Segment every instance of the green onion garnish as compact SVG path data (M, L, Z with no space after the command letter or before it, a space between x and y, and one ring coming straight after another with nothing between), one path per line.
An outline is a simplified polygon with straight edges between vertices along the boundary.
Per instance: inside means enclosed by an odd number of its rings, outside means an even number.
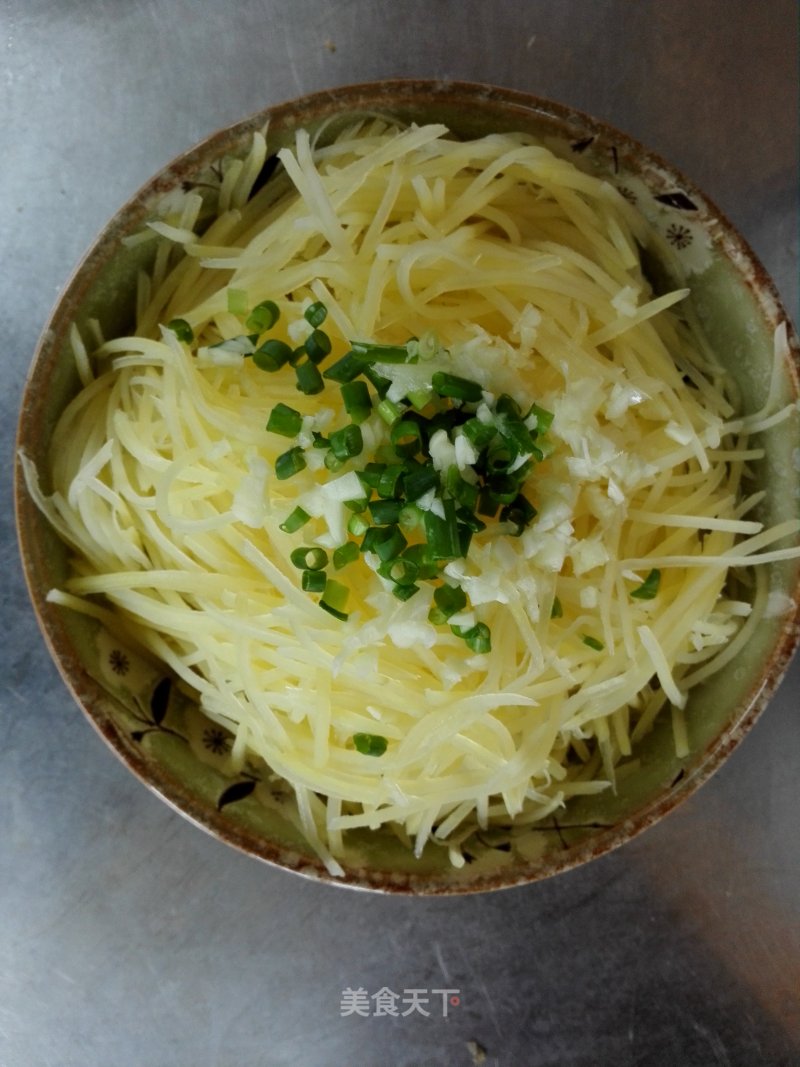
M378 539L374 545L373 551L384 562L400 555L407 546L408 542L399 527L395 526L380 527L380 531L388 531L388 536Z
M461 549L454 502L450 500L444 500L443 505L446 517L442 518L431 511L425 511L424 516L424 524L427 541L434 559L446 560L456 558L461 555Z
M399 419L391 425L390 437L391 443L398 454L404 457L412 457L423 448L422 433L420 427L415 421L406 419ZM382 404L387 404L390 402L385 400Z
M581 635L582 641L590 648L596 651L600 651L604 650L604 643L589 635Z
M266 430L291 438L298 435L302 426L302 415L296 410L282 403L278 403L271 412L266 426Z
M347 541L342 545L335 549L332 556L333 565L337 570L358 559L360 552L359 545L352 541Z
M348 532L355 537L363 537L370 528L368 521L358 514L354 514L348 521Z
M319 329L315 329L306 339L304 343L305 350L310 360L315 364L321 362L326 356L330 354L332 347L331 341L328 335Z
M387 739L379 735L375 735L366 733L357 733L353 735L353 742L356 749L360 754L377 757L381 756L386 752L388 745Z
M174 332L179 341L190 345L194 339L194 334L192 328L186 320L181 318L174 318L167 324L167 328Z
M252 311L245 322L245 326L248 330L255 331L262 333L272 328L281 315L277 304L270 300L267 300L257 305Z
M304 317L309 324L316 328L323 324L327 316L327 309L324 303L318 302L314 302L304 311Z
M654 599L659 591L661 572L657 569L652 569L644 580L641 585L630 591L630 597L644 600Z
M405 474L404 481L405 496L410 501L416 501L431 489L439 486L439 476L436 470L431 466L421 466Z
M302 447L296 446L278 456L275 462L275 469L276 477L280 480L286 480L306 468L307 464Z
M415 362L416 360L409 356L408 348L404 345L400 346L376 343L358 342L351 342L352 350L364 364L371 363L399 363Z
M376 488L379 496L383 498L392 498L399 495L399 489L400 483L405 475L405 468L399 464L393 464L386 466L381 473Z
M372 500L368 505L373 521L376 525L380 526L398 524L401 512L404 507L404 503L401 499L393 498Z
M392 594L398 599L402 601L406 601L416 594L420 590L420 586L412 583L407 585L395 584L392 588Z
M526 417L526 421L535 419L535 429L541 434L546 433L550 428L554 418L554 414L540 407L535 402L531 407Z
M552 605L550 615L551 619L563 617L563 608L560 599L555 595Z
M295 372L297 380L296 384L296 388L305 395L314 395L323 391L324 387L324 383L319 370L315 363L308 359L306 362L298 363L295 367Z
M536 509L523 494L518 494L511 503L502 508L499 521L513 523L516 527L514 536L520 536L536 515Z
M304 511L304 509L298 506L294 509L279 527L284 532L290 534L294 533L307 523L310 519L309 514Z
M301 587L303 591L314 593L320 593L324 592L328 580L323 570L303 569L301 579Z
M372 411L372 405L367 385L362 381L354 381L341 384L340 388L345 409L354 424L361 424L368 418Z
M293 550L290 555L290 561L296 568L314 571L323 569L328 564L328 554L324 549L314 546L303 546Z
M482 388L477 382L443 372L435 372L432 377L433 390L440 396L475 403L482 399L483 392Z
M331 433L329 439L331 453L338 459L344 461L360 454L363 449L363 438L360 428L352 423Z
M477 654L488 654L491 650L491 636L489 628L485 623L479 622L461 635L470 649Z
M359 358L352 350L325 370L324 375L325 378L340 383L345 383L350 382L359 376L364 368L363 362Z
M268 340L253 353L252 360L259 369L269 372L275 372L285 365L291 359L292 351L289 345L282 341L273 338Z
M483 422L477 418L471 418L463 424L462 429L464 434L477 449L481 450L489 444L494 438L497 432L497 428L494 422L487 423Z
M348 599L349 592L348 588L334 579L328 579L323 597L320 602L320 606L340 620L345 621L349 616L343 611Z
M434 589L434 603L429 612L428 620L437 625L445 623L451 616L464 610L467 605L467 596L461 587L445 584Z
M379 402L376 409L381 418L390 426L401 416L402 410L395 402L385 398Z
M413 585L419 575L419 568L413 561L405 557L401 556L386 560L378 567L378 574L398 585L405 586Z

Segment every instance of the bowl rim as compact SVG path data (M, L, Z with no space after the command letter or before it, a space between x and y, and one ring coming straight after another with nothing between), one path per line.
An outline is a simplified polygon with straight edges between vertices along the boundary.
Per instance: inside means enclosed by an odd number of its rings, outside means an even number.
M38 384L61 351L68 328L82 301L119 250L121 238L143 221L155 199L198 170L203 162L241 148L247 135L269 123L285 130L302 127L317 118L349 111L420 109L428 102L501 109L510 117L518 115L552 123L562 138L568 130L592 138L601 137L637 161L637 170L645 179L668 178L701 207L706 228L750 290L767 329L785 321L790 355L785 371L796 399L800 394L800 342L771 279L749 245L708 196L674 166L613 125L570 106L528 92L476 82L433 79L390 79L341 86L288 99L220 128L181 153L150 177L111 217L72 270L38 340L23 391L15 446L14 495L18 544L27 588L45 643L69 691L95 730L136 777L179 814L221 841L272 866L327 883L359 889L419 896L477 893L529 884L564 872L618 848L648 828L693 794L727 759L756 722L781 681L800 642L800 579L793 592L794 605L752 691L737 707L723 730L700 752L692 753L692 767L669 787L611 827L542 861L525 861L462 884L423 874L390 874L365 868L348 868L343 878L331 875L316 857L303 855L261 837L197 798L169 771L149 763L102 709L108 695L85 669L60 618L37 581L42 562L34 534L41 517L26 489L19 454L35 454Z

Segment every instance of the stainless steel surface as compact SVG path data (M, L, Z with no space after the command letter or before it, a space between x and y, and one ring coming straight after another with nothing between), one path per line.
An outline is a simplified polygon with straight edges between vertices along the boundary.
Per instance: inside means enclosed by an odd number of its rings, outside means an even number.
M433 76L490 81L536 92L595 113L640 139L691 175L750 240L797 319L797 23L793 0L559 0L395 0L239 0L2 0L0 82L0 318L4 365L2 557L4 622L0 743L0 1067L259 1064L292 1067L463 1065L525 1066L800 1064L800 829L798 802L800 662L795 665L756 729L712 781L665 821L613 855L547 883L485 897L445 900L392 899L332 889L263 866L205 836L144 790L104 747L73 704L52 666L27 602L17 561L10 504L13 433L26 368L47 313L72 266L105 220L154 170L217 126L301 92L380 77ZM413 1009L404 1016L342 1015L343 991L360 987L371 995L386 987L410 1002L410 988L429 990L428 1017ZM459 991L445 1018L439 988Z

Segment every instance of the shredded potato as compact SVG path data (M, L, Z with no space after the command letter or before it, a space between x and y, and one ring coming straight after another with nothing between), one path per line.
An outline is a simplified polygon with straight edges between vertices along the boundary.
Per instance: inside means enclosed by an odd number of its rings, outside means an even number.
M725 591L729 569L798 554L772 545L797 531L797 522L766 530L749 516L758 499L743 496L746 463L762 455L747 437L784 416L771 400L754 417L737 416L721 368L683 307L687 289L654 295L639 261L647 224L617 191L524 136L505 134L460 143L442 126L395 128L377 120L360 124L319 149L301 129L270 183L249 196L267 149L259 134L248 157L225 168L214 220L200 232L201 198L190 191L147 231L159 244L153 274L140 281L136 335L106 341L90 354L75 330L72 341L83 387L62 416L52 439L52 495L44 496L28 463L30 491L75 554L74 574L53 599L94 616L103 604L124 615L140 640L198 697L202 712L233 733L236 753L261 759L293 787L306 837L333 873L349 828L391 826L416 850L441 844L462 865L461 845L479 825L537 823L574 797L608 789L656 718L671 706L678 754L688 747L683 710L689 688L735 656L767 602L763 581L747 599ZM282 314L273 334L295 346L308 334L303 311L312 300L325 303L335 359L356 339L390 343L434 336L459 374L553 412L552 452L531 474L527 488L539 515L518 538L494 521L444 573L469 593L472 615L492 628L492 654L473 655L448 628L430 624L431 587L400 603L366 556L341 573L350 588L349 619L331 618L301 587L289 554L303 540L278 528L298 503L312 514L315 541L330 546L344 540L345 503L325 488L335 476L319 463L286 480L275 479L275 461L286 442L264 431L268 410L281 401L302 411L306 433L346 420L336 387L316 397L298 394L293 374L264 374L246 357L211 347L245 332L227 303L230 288L246 292L251 306L274 299ZM379 759L358 752L351 741L359 731L387 739ZM196 344L184 345L163 325L178 316L192 326ZM653 568L661 573L653 599L631 597ZM378 444L381 429L373 419L363 428Z

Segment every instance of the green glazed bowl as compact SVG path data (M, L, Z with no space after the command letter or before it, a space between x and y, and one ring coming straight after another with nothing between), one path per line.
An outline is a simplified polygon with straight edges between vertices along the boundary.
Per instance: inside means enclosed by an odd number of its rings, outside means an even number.
M230 740L173 686L160 666L119 642L97 622L48 603L46 595L67 576L67 551L31 501L18 465L16 495L19 541L30 594L46 641L62 676L92 724L134 774L182 814L227 843L285 869L355 887L419 894L473 892L507 887L552 875L612 850L664 816L717 769L751 727L779 683L800 637L800 568L797 560L769 565L770 589L787 610L765 619L733 667L693 691L686 711L691 755L677 759L668 716L638 745L639 769L627 777L618 794L577 799L558 817L497 848L486 835L469 849L470 861L460 871L450 866L444 849L427 849L419 861L389 832L359 832L347 837L343 878L331 879L300 833L290 793L262 764L234 774L229 763ZM787 317L766 274L742 238L692 183L629 137L579 112L520 92L478 85L429 81L396 81L340 88L273 107L213 135L155 176L109 223L70 280L42 336L29 377L20 416L18 446L43 471L54 422L80 386L68 345L69 326L97 318L106 337L126 333L132 323L137 273L149 264L147 246L126 247L122 239L140 229L166 193L183 183L196 180L222 155L243 155L254 131L268 123L271 151L287 146L300 126L329 135L361 113L376 113L405 121L446 123L461 137L498 131L523 131L537 136L552 150L617 185L650 221L653 234L647 265L651 276L673 285L687 284L711 342L727 363L752 411L766 398L773 358L773 331ZM761 436L766 455L754 468L757 485L769 491L760 519L770 525L796 516L800 491L800 416ZM798 399L798 341L789 325L789 353L779 386L783 404Z

